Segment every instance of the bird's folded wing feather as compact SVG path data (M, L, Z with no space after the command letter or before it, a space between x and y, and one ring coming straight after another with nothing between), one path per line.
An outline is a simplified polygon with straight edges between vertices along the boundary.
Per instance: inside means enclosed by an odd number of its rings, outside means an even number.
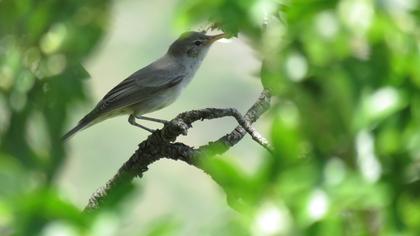
M84 119L92 120L103 114L119 109L130 106L139 102L149 99L158 93L174 86L180 83L184 77L183 73L168 73L168 70L149 70L147 67L138 71L120 83L106 94L103 98L97 105Z

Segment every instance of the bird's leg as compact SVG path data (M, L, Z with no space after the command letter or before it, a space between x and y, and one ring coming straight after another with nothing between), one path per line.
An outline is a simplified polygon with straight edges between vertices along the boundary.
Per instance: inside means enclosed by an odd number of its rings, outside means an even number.
M168 123L168 121L160 119L148 117L137 115L139 116L135 115L134 114L135 118L145 120L151 121L164 124Z
M131 114L128 119L128 122L132 125L143 129L152 133L156 130L151 129L137 123L135 120L136 117L132 114Z

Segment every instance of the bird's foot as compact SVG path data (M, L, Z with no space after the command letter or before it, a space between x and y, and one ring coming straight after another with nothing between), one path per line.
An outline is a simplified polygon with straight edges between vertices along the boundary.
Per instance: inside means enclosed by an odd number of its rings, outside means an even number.
M135 119L136 117L134 115L130 115L128 121L131 125L141 128L151 133L155 132L157 130L151 129L149 128L144 126L137 123Z
M149 121L160 123L165 124L169 123L169 121L161 119L154 118L148 117L143 116L135 115L135 118Z

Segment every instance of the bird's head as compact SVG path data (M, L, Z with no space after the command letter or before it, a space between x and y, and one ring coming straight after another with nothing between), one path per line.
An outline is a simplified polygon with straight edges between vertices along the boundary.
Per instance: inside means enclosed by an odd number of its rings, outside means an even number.
M210 35L206 35L205 33L201 32L190 31L182 34L176 41L172 43L168 51L168 54L177 57L203 58L207 52L212 43L213 43L219 39L224 38L226 34Z

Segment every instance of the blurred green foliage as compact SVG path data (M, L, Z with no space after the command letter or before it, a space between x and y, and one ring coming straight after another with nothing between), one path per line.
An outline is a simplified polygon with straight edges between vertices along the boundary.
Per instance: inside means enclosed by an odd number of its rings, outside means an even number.
M207 159L203 165L226 192L230 205L243 214L239 218L240 231L221 235L282 235L417 235L420 231L420 147L420 26L419 3L415 1L379 0L306 1L302 0L278 1L261 0L233 1L186 1L178 23L185 26L209 19L223 30L232 35L243 34L249 38L263 60L261 75L264 86L272 91L276 98L270 114L273 118L271 139L276 151L273 157L266 156L256 175L249 176L227 158Z
M271 140L275 149L275 155L262 155L263 162L252 176L225 157L204 158L202 165L226 193L228 205L240 214L226 217L221 225L212 225L210 235L418 235L420 230L420 6L416 0L289 0L181 0L175 25L187 28L205 22L209 22L232 36L242 35L249 38L249 44L258 51L262 61L261 77L264 87L272 91L275 98L269 115L272 119ZM112 232L112 213L106 212L90 217L80 215L77 208L64 200L55 189L53 181L65 159L65 150L60 140L69 110L87 98L83 80L88 76L80 64L89 54L105 32L109 7L108 1L90 0L55 1L2 0L0 6L0 235L101 235ZM163 219L151 226L148 235L179 235L178 226L187 223Z
M86 98L86 90L83 82L88 76L80 63L88 56L103 34L108 18L109 1L89 0L72 0L58 1L2 0L0 4L0 160L0 206L0 235L37 235L44 230L44 226L52 222L80 226L81 231L89 226L81 216L78 209L65 201L55 190L53 182L60 170L66 156L63 144L60 140L69 111Z

